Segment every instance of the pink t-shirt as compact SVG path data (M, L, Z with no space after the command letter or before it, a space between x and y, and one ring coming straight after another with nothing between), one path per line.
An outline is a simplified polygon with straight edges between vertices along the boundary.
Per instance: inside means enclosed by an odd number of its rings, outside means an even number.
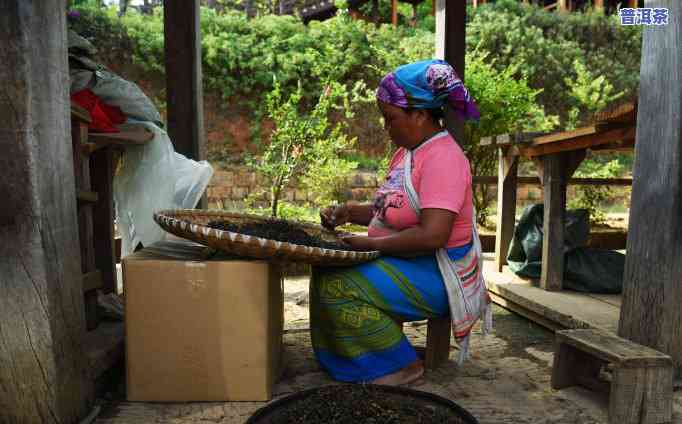
M446 247L450 248L466 245L471 241L473 208L472 197L472 180L469 162L460 147L448 133L431 140L413 150L412 177L413 185L418 194L421 209L433 208L449 210L457 214ZM368 229L368 236L373 237L382 236L418 225L418 217L411 207L406 193L403 187L404 170L403 169L405 151L402 147L394 155L390 163L388 175L374 196L374 217Z

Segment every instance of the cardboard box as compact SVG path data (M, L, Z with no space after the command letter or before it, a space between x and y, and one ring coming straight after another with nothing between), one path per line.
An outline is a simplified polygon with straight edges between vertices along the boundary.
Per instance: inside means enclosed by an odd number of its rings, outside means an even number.
M131 401L265 401L270 399L280 364L283 324L282 278L280 268L263 261L219 258L205 259L207 248L190 242L165 241L155 244L123 259L125 308L127 397Z

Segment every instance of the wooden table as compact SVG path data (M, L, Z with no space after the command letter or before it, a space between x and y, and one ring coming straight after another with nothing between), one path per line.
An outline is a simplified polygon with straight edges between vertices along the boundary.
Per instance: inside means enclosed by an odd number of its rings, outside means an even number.
M542 269L540 286L547 290L561 290L564 272L564 220L566 205L566 187L575 171L585 157L588 149L596 151L632 150L635 141L637 105L633 102L595 115L594 124L574 130L549 134L535 134L503 135L481 139L481 145L497 147L499 161L498 172L498 197L495 260L497 270L501 272L506 262L506 257L514 230L516 210L517 169L519 156L529 158L536 164L540 181L543 187L543 199L544 203ZM614 185L628 184L628 180L614 180ZM580 178L580 183L604 183Z

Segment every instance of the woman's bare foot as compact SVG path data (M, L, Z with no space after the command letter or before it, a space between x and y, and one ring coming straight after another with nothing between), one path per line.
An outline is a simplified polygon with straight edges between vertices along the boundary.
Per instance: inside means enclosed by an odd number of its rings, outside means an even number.
M423 364L421 360L417 360L407 366L391 374L385 375L370 382L373 384L388 385L393 386L404 385L412 382L420 378L424 372Z

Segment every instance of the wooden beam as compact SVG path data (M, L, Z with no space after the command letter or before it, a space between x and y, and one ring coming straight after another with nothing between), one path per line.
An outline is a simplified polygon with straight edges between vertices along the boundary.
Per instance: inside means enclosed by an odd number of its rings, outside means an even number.
M534 143L529 146L517 146L521 155L527 157L533 157L563 152L588 148L620 141L635 140L635 127L623 127L581 136L573 138L536 145Z
M544 290L561 290L563 281L564 267L564 221L566 201L566 180L565 176L566 168L566 161L562 154L555 154L542 157L543 169L544 211L543 223L542 266L540 285Z
M633 183L622 304L619 327L620 336L665 353L673 358L677 380L682 376L682 310L679 306L682 302L682 212L682 118L682 73L682 52L679 48L679 41L682 37L682 2L676 0L645 1L647 7L669 8L669 24L657 27L644 26L637 125L637 139L643 141L636 145L633 174L637 176Z
M391 20L393 27L397 27L398 22L398 18L397 13L398 5L397 0L391 0L391 11L392 9L391 16Z
M200 14L199 0L167 0L164 4L164 26L167 109L168 132L177 152L191 159L200 160L205 158L201 53Z
M94 152L90 159L90 168L92 189L98 193L100 197L98 202L93 207L94 244L96 263L96 269L100 270L102 274L103 285L102 289L104 293L115 292L117 279L115 262L114 221L113 187L114 163L114 151L110 146Z
M506 256L514 233L516 209L517 178L518 156L508 156L507 149L498 148L498 185L497 196L498 194L497 206L495 254L495 267L498 272L502 272L503 266L507 263Z
M0 196L3 202L0 212L0 380L0 423L77 423L86 415L93 401L93 386L88 377L83 342L85 328L82 291L71 134L67 52L66 2L62 0L47 1L4 0L0 2L0 51L2 83L0 90Z
M566 184L571 185L607 186L632 186L632 178L570 178ZM499 176L473 176L473 184L497 185ZM539 177L517 177L517 185L541 185L542 183Z

